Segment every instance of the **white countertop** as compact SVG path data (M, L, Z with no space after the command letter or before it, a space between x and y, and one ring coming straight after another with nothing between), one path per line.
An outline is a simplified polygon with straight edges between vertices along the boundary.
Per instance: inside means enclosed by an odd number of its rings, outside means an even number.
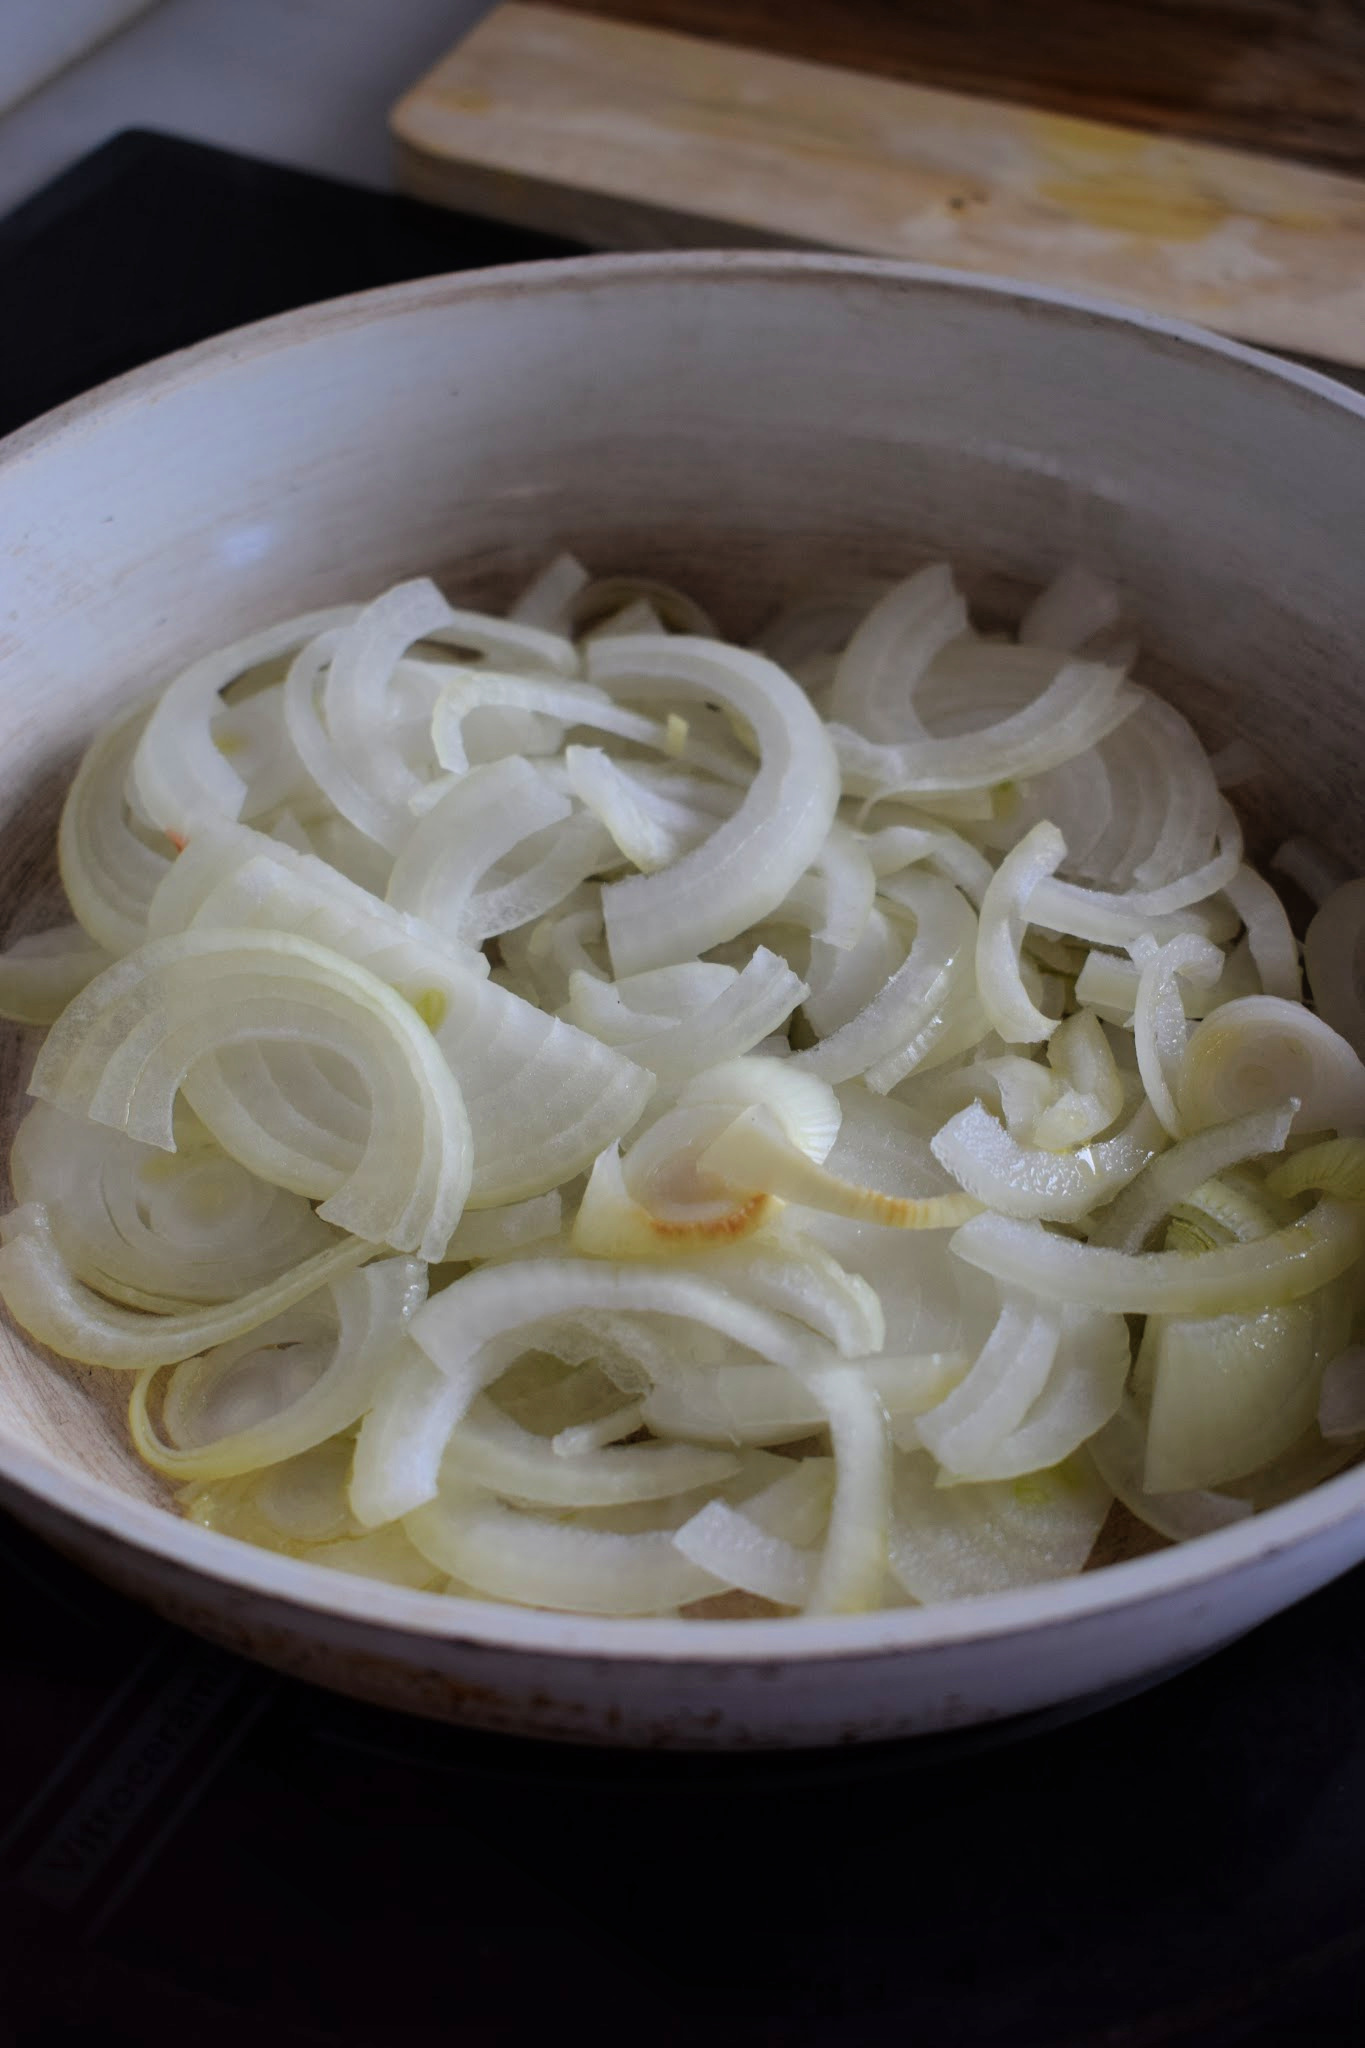
M0 117L0 214L9 210L80 157L125 128L146 126L383 188L392 184L387 118L390 105L485 13L491 0L157 0L157 4Z

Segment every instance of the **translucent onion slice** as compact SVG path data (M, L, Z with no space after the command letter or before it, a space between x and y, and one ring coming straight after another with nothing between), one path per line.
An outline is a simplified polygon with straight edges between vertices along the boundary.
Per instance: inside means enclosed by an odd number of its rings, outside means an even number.
M889 1565L894 1578L912 1598L924 1604L1015 1589L1077 1574L1085 1567L1112 1503L1113 1494L1088 1457L1079 1455L1018 1480L947 1487L936 1486L934 1460L922 1454L897 1460Z
M914 939L903 961L863 1007L814 1046L795 1055L792 1063L828 1082L839 1083L865 1074L878 1093L887 1091L915 1066L917 1042L928 1026L942 1019L946 1006L969 974L978 930L972 909L955 887L932 875L907 877L907 905L915 919Z
M1054 1362L1042 1389L1022 1418L1007 1434L980 1448L969 1459L959 1451L954 1481L978 1484L1007 1480L1026 1482L1027 1475L1051 1467L1076 1453L1119 1410L1130 1369L1130 1346L1127 1325L1121 1316L1068 1306L1062 1313L1061 1335Z
M977 1101L949 1120L933 1139L934 1157L970 1195L996 1212L1017 1218L1077 1222L1136 1179L1166 1142L1165 1135L1149 1106L1144 1103L1128 1126L1113 1137L1068 1154L1021 1144Z
M896 886L905 868L922 863L958 886L978 910L994 871L988 859L970 841L941 823L893 825L881 828L866 839L863 845L881 893L894 902L902 901Z
M94 943L115 955L129 951L145 939L148 905L173 856L172 844L164 838L159 845L129 812L125 792L131 766L153 714L144 702L127 711L98 734L84 755L63 805L58 834L58 861L63 886L75 917Z
M1296 1105L1292 1100L1194 1134L1174 1146L1146 1168L1120 1196L1090 1221L1091 1243L1131 1253L1140 1252L1177 1205L1214 1176L1229 1167L1282 1150L1294 1119Z
M1048 1043L1048 1059L1059 1083L1054 1099L1039 1110L1030 1135L1034 1144L1050 1150L1064 1150L1088 1143L1110 1128L1123 1111L1126 1096L1117 1064L1097 1016L1081 1009L1062 1021Z
M1294 1002L1301 1001L1301 977L1298 946L1282 903L1273 888L1253 868L1244 865L1222 891L1245 924L1248 945L1264 994Z
M938 1405L917 1418L917 1435L945 1470L973 1478L983 1456L1019 1425L1048 1382L1061 1338L1063 1309L1057 1304L1039 1302L1031 1296L1003 1301L994 1329L969 1371Z
M1023 978L1021 958L1027 923L1040 920L1031 908L1041 884L1053 874L1066 856L1066 843L1055 827L1044 821L1033 828L1001 861L983 898L976 944L977 993L992 1027L1006 1042L1028 1044L1048 1040L1058 1021L1045 1015L1032 1000Z
M740 1469L737 1459L726 1452L675 1443L655 1442L583 1451L571 1457L558 1453L550 1442L519 1426L485 1397L478 1398L448 1442L442 1469L443 1483L449 1477L518 1503L559 1509L613 1505L625 1502L663 1499L700 1487L712 1487L735 1475Z
M1177 1252L1131 1254L1075 1243L1047 1232L1041 1225L992 1214L975 1216L956 1233L950 1247L958 1257L1002 1283L1052 1300L1128 1314L1216 1315L1282 1305L1301 1298L1343 1274L1365 1251L1365 1218L1327 1197L1305 1217L1258 1243L1234 1244L1193 1257Z
M774 921L804 924L821 942L842 952L857 946L873 907L878 882L867 852L853 832L836 820L812 867L773 913Z
M507 617L512 623L535 627L565 638L572 638L574 604L590 581L589 572L571 553L562 552L535 575L508 609Z
M805 1016L814 1031L826 1040L871 1004L888 980L904 965L910 947L906 921L898 914L889 915L874 904L857 944L849 950L834 948L817 939L811 944L804 976L809 991L804 1003Z
M375 1255L376 1246L351 1238L317 1253L286 1274L236 1300L174 1315L154 1316L112 1305L75 1279L58 1249L42 1205L30 1204L5 1219L6 1240L0 1248L0 1297L16 1323L67 1360L131 1372L173 1363L254 1330Z
M177 1118L177 1153L169 1156L115 1131L40 1103L35 1104L17 1131L10 1161L16 1199L45 1206L56 1243L75 1278L116 1303L160 1313L231 1300L280 1276L335 1240L305 1200L256 1179L217 1148L204 1132L188 1132Z
M673 704L680 698L717 701L746 722L754 734L760 760L739 809L702 844L656 875L630 877L603 890L609 949L618 976L692 958L741 933L774 911L822 849L839 803L839 778L834 752L822 722L797 684L765 658L699 639L641 636L596 643L588 657L591 678L631 698Z
M612 984L580 971L570 976L567 1013L570 1020L653 1073L665 1088L677 1089L705 1069L751 1053L764 1039L781 1030L808 991L784 960L760 945L740 972L712 963L661 969ZM660 1012L649 1006L670 1000L664 990L684 986L662 978L686 975L689 995Z
M653 1386L641 1404L641 1420L657 1435L731 1444L772 1444L802 1439L823 1426L826 1414L807 1385L782 1368L750 1362L738 1365L690 1366ZM942 1400L968 1369L971 1360L961 1351L871 1357L859 1366L890 1418L893 1434Z
M473 714L487 708L533 713L554 720L560 728L584 727L610 733L660 751L667 751L667 729L657 721L617 705L607 692L586 681L531 677L498 671L455 668L448 673L432 717L432 740L440 766L459 775L470 768L464 732L465 721Z
M154 1469L178 1478L221 1479L273 1465L315 1448L356 1423L369 1405L405 1320L425 1295L425 1274L418 1261L382 1260L332 1281L326 1294L236 1340L178 1364L163 1395L162 1412L169 1443L157 1432L150 1415L150 1391L157 1367L139 1374L130 1399L129 1428L135 1450ZM327 1298L336 1324L328 1342L309 1344L318 1306Z
M439 1258L463 1209L472 1171L472 1146L464 1104L454 1076L419 1015L373 975L299 935L203 930L153 942L100 975L63 1015L41 1048L30 1088L40 1098L172 1152L174 1102L199 1059L249 1038L300 1038L349 1062L365 1077L371 1104L370 1130L359 1162L341 1181L324 1161L300 1193L325 1196L321 1217L370 1241ZM253 1172L272 1163L248 1114L223 1123L204 1117L223 1149Z
M680 823L677 807L670 807L674 815L666 816L659 802L652 803L603 749L571 745L565 749L564 759L569 785L578 799L605 829L618 853L643 873L652 873L669 864L705 836L711 820L685 813Z
M419 1551L442 1569L487 1596L524 1605L606 1615L669 1613L690 1602L726 1590L724 1584L680 1555L668 1530L623 1533L581 1526L519 1512L483 1496L443 1496L405 1517L405 1530Z
M689 1180L690 1201L670 1203L670 1213L662 1215L632 1194L624 1173L618 1146L607 1147L594 1164L573 1224L571 1240L574 1250L585 1256L608 1259L679 1257L715 1246L738 1243L771 1226L781 1205L761 1191L736 1197L721 1183L713 1185L694 1177Z
M0 1016L26 1025L49 1026L68 1004L111 960L111 953L91 939L79 924L69 924L18 939L0 955Z
M353 1510L366 1525L392 1520L436 1496L439 1467L451 1434L473 1400L507 1363L505 1340L550 1320L595 1311L639 1312L692 1322L745 1346L760 1357L796 1371L830 1357L826 1343L789 1316L758 1307L719 1281L661 1266L636 1267L585 1260L542 1259L534 1262L482 1267L437 1295L412 1319L411 1332L420 1351L391 1372L360 1432L352 1491Z
M898 1229L953 1229L978 1210L979 1204L969 1196L952 1194L915 1198L894 1195L845 1180L811 1158L789 1139L769 1110L756 1106L737 1117L698 1157L701 1174L711 1175L746 1193L773 1196L832 1214Z
M389 904L418 916L459 944L478 946L491 934L482 901L489 871L532 835L569 818L573 805L529 762L518 755L469 770L415 823L392 869L386 894Z
M1365 1058L1365 1000L1361 999L1365 981L1365 879L1334 888L1326 895L1308 928L1304 944L1304 959L1318 1014L1361 1055Z
M1133 1024L1137 1062L1149 1103L1171 1138L1183 1137L1187 1119L1177 1101L1176 1088L1182 1088L1187 1049L1185 1009L1179 983L1182 976L1210 988L1218 977L1224 962L1216 947L1192 934L1183 934L1155 948L1141 962ZM1204 1122L1219 1120L1210 1115Z
M1317 1346L1317 1317L1312 1305L1303 1302L1246 1315L1158 1319L1143 1487L1149 1494L1215 1488L1254 1472L1297 1442L1316 1417L1320 1375L1314 1368Z
M1101 1476L1132 1514L1162 1535L1177 1542L1203 1535L1245 1519L1252 1511L1249 1501L1212 1490L1194 1490L1171 1494L1148 1493L1143 1482L1146 1447L1146 1426L1134 1403L1126 1400L1108 1424L1094 1436L1087 1448Z
M811 1553L794 1542L761 1527L753 1514L754 1502L742 1511L719 1498L708 1503L671 1536L674 1546L689 1562L724 1583L791 1609L800 1609L810 1597L815 1560ZM792 1478L800 1477L806 1464L824 1463L813 1459L804 1461Z
M934 564L922 569L887 592L864 616L837 663L825 713L874 741L898 741L922 735L926 731L914 708L915 691L940 649L970 630L966 607L947 564Z
M864 1612L881 1604L890 1529L893 1449L885 1410L858 1365L835 1365L804 1369L802 1377L825 1414L835 1463L835 1486L826 1538L806 1601L806 1611L819 1614Z
M1290 1199L1309 1190L1318 1190L1345 1201L1365 1202L1365 1142L1357 1136L1319 1141L1295 1152L1267 1175L1267 1189L1272 1195Z
M882 746L838 724L829 728L847 794L876 795L900 792L923 796L969 790L1037 775L1096 744L1129 718L1143 700L1125 684L1123 670L1075 660L1064 665L1036 700L992 726L950 737L931 737Z
M1297 1133L1365 1127L1365 1066L1351 1045L1327 1024L1298 1003L1267 995L1224 1003L1192 1033L1179 1073L1177 1099L1180 1113L1190 1130L1199 1130L1295 1096L1300 1106L1292 1129Z
M129 794L138 813L160 830L186 837L212 819L235 820L240 816L247 792L244 778L214 743L213 721L221 709L222 692L250 670L295 652L322 634L342 629L361 615L359 606L343 606L301 615L245 637L192 663L160 694L137 745L129 780Z

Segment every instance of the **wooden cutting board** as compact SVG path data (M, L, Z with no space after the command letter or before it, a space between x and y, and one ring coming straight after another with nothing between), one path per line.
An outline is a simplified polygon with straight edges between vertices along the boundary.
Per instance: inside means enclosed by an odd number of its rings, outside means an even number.
M504 0L393 111L401 181L416 195L611 248L759 244L829 247L891 255L1086 291L1189 318L1256 342L1365 367L1365 177L1365 108L1365 9L1288 0L1059 0L1042 9L1013 1L807 0L783 13L758 0L598 0L600 11Z

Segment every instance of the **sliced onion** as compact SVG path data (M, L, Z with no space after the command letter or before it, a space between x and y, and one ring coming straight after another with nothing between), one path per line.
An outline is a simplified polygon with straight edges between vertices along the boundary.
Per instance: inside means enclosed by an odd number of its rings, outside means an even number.
M1253 869L1244 865L1223 890L1246 927L1248 946L1265 994L1297 1003L1301 998L1301 978L1298 946L1283 906L1273 888Z
M86 750L63 806L58 835L58 857L62 883L76 918L93 942L115 956L129 951L145 939L148 905L173 856L173 844L163 837L158 843L130 812L124 795L130 769L153 715L146 704L138 704L106 727Z
M1198 1026L1190 1039L1180 1071L1177 1092L1180 1114L1190 1129L1198 1130L1294 1096L1300 1102L1293 1129L1297 1133L1365 1127L1365 1065L1350 1044L1302 1005L1269 995L1226 1002Z
M885 1409L858 1366L836 1365L804 1370L803 1378L826 1415L835 1462L835 1487L825 1544L806 1599L806 1611L819 1614L863 1612L880 1604L891 1521L892 1448Z
M1296 1104L1291 1101L1232 1120L1186 1138L1148 1166L1118 1198L1092 1220L1089 1236L1094 1244L1132 1253L1140 1252L1173 1209L1193 1191L1229 1167L1282 1150L1294 1119Z
M1020 1421L1007 1434L977 1451L968 1466L961 1451L955 1479L976 1484L1009 1479L1026 1486L1027 1476L1069 1458L1114 1416L1122 1401L1131 1362L1128 1329L1123 1317L1071 1307L1063 1311L1061 1337L1051 1371L1042 1389Z
M1036 825L1000 863L982 902L976 949L977 990L991 1025L1007 1043L1034 1043L1048 1039L1058 1021L1043 1014L1031 998L1022 978L1021 955L1026 928L1033 915L1031 906L1042 882L1054 873L1066 855L1066 845L1057 829L1047 822Z
M79 924L70 924L18 939L0 955L0 1016L23 1024L45 1026L52 1024L66 1006L111 960L111 954L93 940Z
M1126 1401L1109 1423L1092 1440L1089 1449L1098 1471L1129 1511L1159 1534L1178 1541L1203 1535L1245 1519L1252 1511L1248 1501L1213 1490L1195 1490L1165 1495L1148 1492L1143 1483L1146 1443L1145 1426L1133 1403Z
M1049 1379L1061 1337L1062 1313L1060 1306L1028 1298L1004 1300L994 1330L967 1374L938 1405L917 1418L918 1437L946 1470L974 1478L982 1458L1021 1423Z
M740 933L775 910L822 848L840 797L838 771L828 734L798 685L764 658L697 639L641 637L597 643L589 658L592 678L634 698L652 701L700 698L720 702L748 723L755 735L760 762L739 810L698 847L655 876L636 876L606 888L603 898L609 946L618 975L689 959Z
M829 728L848 793L878 796L896 791L924 796L977 789L987 785L1037 775L1096 744L1130 717L1142 699L1126 687L1122 670L1075 661L1066 663L1037 700L990 727L952 737L931 737L882 746L838 725Z
M837 663L826 709L826 713L874 741L897 741L923 734L925 729L914 708L915 692L937 652L968 630L967 609L948 566L935 563L894 586L865 614Z
M570 1020L653 1073L664 1087L676 1089L706 1068L746 1055L785 1024L808 990L781 958L760 946L740 972L709 962L686 968L665 968L610 984L580 971L570 976L567 1012ZM689 998L677 1002L675 1015L650 1009L666 987L682 989L681 982L664 983L664 976L689 976Z
M1122 611L1116 586L1080 562L1068 563L1030 605L1019 623L1018 642L1070 653L1117 624Z
M925 1603L1005 1591L1079 1573L1089 1558L1112 1501L1112 1493L1084 1455L1012 1482L937 1487L933 1461L924 1455L898 1460L889 1562L896 1580L913 1599Z
M912 891L907 883L908 904L916 920L914 938L906 958L868 1003L813 1047L794 1055L793 1063L833 1084L867 1074L870 1085L882 1092L895 1085L915 1063L912 1049L919 1034L940 1017L944 1007L970 969L977 924L969 905L952 885L928 875L915 877Z
M1158 1319L1143 1489L1156 1494L1218 1487L1254 1472L1297 1442L1316 1417L1320 1374L1314 1370L1318 1322L1312 1305L1301 1302L1253 1314Z
M495 865L537 832L568 819L573 805L520 755L475 768L460 777L412 828L392 871L386 893L390 904L415 914L458 943L478 947L492 932L486 913L487 877Z
M1365 1219L1328 1197L1306 1216L1261 1242L1234 1244L1194 1258L1177 1252L1131 1254L1072 1242L1047 1232L1042 1226L988 1213L973 1218L956 1232L950 1247L957 1256L1005 1285L1030 1291L1048 1299L1127 1314L1218 1315L1291 1303L1338 1277L1365 1251Z
M661 1442L583 1451L569 1458L557 1452L551 1443L516 1424L485 1397L479 1397L450 1439L443 1463L443 1483L452 1475L460 1485L477 1487L519 1503L554 1508L605 1506L631 1501L665 1499L694 1488L715 1486L740 1470L737 1460L726 1452Z
M148 1401L156 1367L139 1374L130 1401L129 1426L134 1448L153 1468L178 1478L218 1479L253 1471L312 1450L357 1422L369 1404L406 1319L425 1295L425 1275L417 1261L381 1260L332 1281L325 1294L233 1341L181 1362L162 1396L163 1426L172 1440L166 1442L152 1423ZM335 1326L317 1342L317 1303L327 1298Z
M297 1192L326 1197L320 1215L363 1238L439 1258L464 1206L472 1171L470 1131L459 1087L427 1028L413 1010L374 976L298 935L205 930L153 942L99 976L54 1026L39 1055L30 1088L38 1097L172 1151L175 1094L185 1085L194 1101L193 1068L205 1056L250 1038L300 1037L354 1065L365 1077L371 1104L370 1132L355 1169L341 1178L322 1160ZM265 1133L245 1113L230 1120L204 1116L225 1151L267 1179L274 1158Z
M1113 1137L1068 1154L1022 1145L998 1123L978 1100L944 1124L933 1141L934 1156L965 1190L997 1213L1020 1218L1077 1222L1136 1179L1165 1143L1165 1134L1146 1103L1126 1128Z
M375 1255L376 1246L351 1238L313 1255L286 1274L236 1300L173 1315L152 1316L108 1303L74 1278L59 1251L41 1205L30 1204L5 1219L6 1239L0 1250L0 1297L17 1324L65 1358L86 1364L131 1371L172 1363L252 1331Z
M1032 1127L1032 1143L1048 1149L1061 1150L1089 1143L1111 1127L1124 1108L1124 1089L1114 1056L1097 1017L1080 1009L1059 1025L1049 1041L1048 1058L1060 1084L1053 1101L1041 1109Z
M837 1215L899 1229L953 1229L979 1208L972 1197L952 1194L913 1199L848 1182L809 1157L785 1135L770 1111L758 1106L739 1115L698 1157L699 1169L746 1193L773 1196Z
M1177 1139L1184 1134L1187 1113L1177 1103L1176 1088L1183 1088L1187 1049L1185 1012L1178 979L1183 976L1211 988L1223 964L1216 947L1192 934L1183 934L1156 948L1141 963L1133 1023L1137 1060L1149 1103L1169 1135Z
M213 720L221 709L222 692L251 670L300 649L324 634L339 632L360 616L360 606L343 606L301 615L247 636L194 662L164 690L153 708L133 758L128 790L138 813L162 831L186 837L211 820L235 820L240 816L247 792L244 778L214 743Z

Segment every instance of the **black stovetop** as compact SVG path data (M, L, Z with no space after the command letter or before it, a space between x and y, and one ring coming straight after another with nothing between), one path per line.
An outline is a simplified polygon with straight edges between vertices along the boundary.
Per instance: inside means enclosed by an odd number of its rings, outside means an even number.
M431 2039L513 2047L576 2031L635 2044L914 2044L914 2048L1136 2048L1365 2042L1365 1571L1357 1573L1195 1669L1101 1712L1052 1714L976 1735L829 1753L707 1759L574 1750L448 1730L343 1701L210 1649L106 1591L0 1516L0 2043L148 2043L388 2048ZM113 140L0 226L0 432L118 371L228 326L343 291L431 272L562 253L568 246L154 134Z

